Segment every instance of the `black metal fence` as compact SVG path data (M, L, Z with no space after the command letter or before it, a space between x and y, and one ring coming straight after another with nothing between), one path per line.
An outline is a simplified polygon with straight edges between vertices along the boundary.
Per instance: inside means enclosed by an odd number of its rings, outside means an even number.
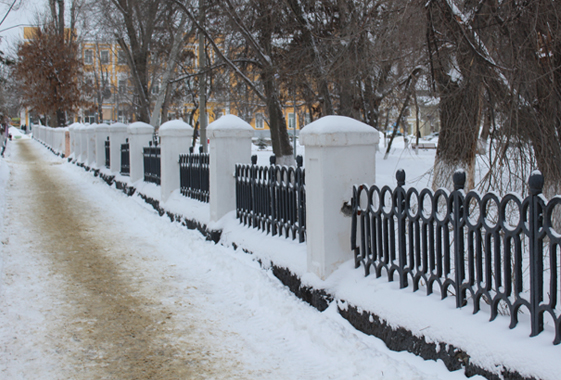
M105 140L105 166L106 168L110 168L110 139L108 135L106 142Z
M273 155L270 160L270 166L257 166L257 156L252 156L252 165L237 164L235 169L236 187L236 216L244 225L248 225L274 235L283 235L287 238L291 236L293 240L298 237L299 242L305 242L306 226L306 209L305 172L302 166L302 156L297 156L297 167L289 167L276 165L276 160Z
M200 154L193 154L193 149L191 146L190 150L190 154L183 154L179 156L180 172L180 191L182 195L208 203L209 201L209 154L202 151L202 146L200 149Z
M144 171L144 181L154 183L160 185L161 181L161 147L158 146L158 141L154 140L149 142L149 147L143 147Z
M489 308L491 321L499 314L510 315L510 328L514 328L522 315L531 322L531 337L544 331L544 316L555 334L554 345L561 342L561 313L558 303L559 291L559 261L561 238L561 197L557 196L549 201L541 194L544 180L541 174L533 173L529 180L530 194L524 199L511 193L500 199L494 192L482 196L476 191L464 192L465 172L454 173L454 191L424 189L420 192L414 188L404 189L405 172L401 170L396 175L398 186L393 190L387 186L382 187L361 185L353 188L352 244L356 267L363 266L366 276L373 272L379 278L384 271L391 282L397 275L401 289L411 285L414 291L425 285L428 295L437 290L443 299L449 295L455 297L456 307L462 307L472 302L474 314L483 308Z
M120 171L121 175L125 176L129 176L130 174L130 145L127 137L125 144L121 144L121 169Z

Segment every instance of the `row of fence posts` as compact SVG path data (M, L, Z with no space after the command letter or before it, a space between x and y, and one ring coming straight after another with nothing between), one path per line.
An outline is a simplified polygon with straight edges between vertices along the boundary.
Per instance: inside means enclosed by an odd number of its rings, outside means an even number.
M516 324L520 308L525 307L531 312L532 336L544 330L543 313L551 314L555 327L555 344L560 342L561 321L556 312L559 289L558 256L561 244L561 237L551 226L554 207L561 204L560 196L547 202L541 194L540 177L530 181L530 196L523 201L514 195L499 201L488 194L482 199L475 193L463 194L461 178L455 178L456 188L450 196L444 189L433 193L426 189L420 192L404 189L405 173L398 173L398 185L394 192L388 187L380 189L357 184L372 183L375 176L375 160L378 132L366 124L342 116L328 116L309 124L300 132L300 143L306 147L305 165L306 175L305 191L307 195L302 224L306 230L307 270L325 280L341 263L354 258L348 242L352 242L356 265L364 265L367 275L372 268L378 276L385 270L390 279L397 273L401 287L408 286L408 276L416 290L423 281L429 294L437 283L443 298L452 288L459 307L463 307L468 297L493 303L492 317L496 316L496 306L503 300L511 310L512 326ZM208 135L210 139L208 168L209 184L209 222L216 222L237 209L243 220L247 208L236 199L236 186L246 186L246 191L260 192L260 169L250 161L253 130L251 126L233 115L226 115L208 126ZM144 123L134 123L128 126L69 126L70 154L76 161L100 168L105 165L105 155L92 154L91 132L100 152L109 135L110 147L110 172L117 173L121 165L120 156L113 152L114 145L119 149L129 138L130 150L130 183L143 179L143 148L149 146L155 129ZM180 155L189 153L193 129L184 122L174 121L163 124L159 129L161 156L161 201L165 204L171 193L181 188ZM503 202L517 204L521 220L515 230L499 227L504 219ZM524 294L521 253L523 238L529 248L530 285L528 300ZM491 198L500 206L499 221L494 225L488 224L485 205ZM48 146L58 131L36 125L34 136ZM257 213L247 217L247 224L258 225L262 220L262 205L251 205ZM480 219L472 223L466 213L472 200L479 205ZM413 212L410 206L414 197L420 210L425 198L431 201L430 213ZM248 169L254 184L236 182L237 172ZM437 199L444 199L447 209L443 218L438 215ZM548 245L548 279L544 278L544 243ZM548 301L544 301L544 284L548 285ZM280 175L276 170L271 170L271 180ZM359 200L365 193L368 199L366 205ZM513 260L514 267L506 267Z
M366 124L346 117L328 116L310 124L300 132L300 143L306 147L305 165L292 169L277 168L271 177L293 176L298 171L298 182L302 184L292 189L293 180L283 180L287 187L279 189L280 193L277 215L281 217L271 227L284 235L288 232L300 240L306 240L308 270L324 279L342 263L352 258L349 246L351 232L349 213L345 211L350 202L352 185L356 183L371 182L375 175L375 147L378 141L378 132ZM197 164L192 165L189 179L183 177L183 185L188 181L202 181L202 177L195 171L208 165L208 195L201 193L196 196L209 199L209 222L217 222L227 214L236 210L236 164L251 164L252 138L255 131L250 125L234 115L226 115L207 126L207 134L210 140L208 158L201 158ZM111 124L84 125L75 123L65 129L69 137L69 157L86 167L106 170L111 174L119 174L123 168L124 154L122 148L128 141L129 173L128 181L132 184L144 179L144 148L149 147L155 133L153 127L145 123L137 122L128 125L119 123ZM194 129L182 121L174 120L165 123L158 129L160 157L160 201L164 205L174 191L181 191L182 185L180 156L189 154ZM44 143L59 131L48 127L36 126L35 137ZM303 166L306 166L306 182L303 186ZM296 228L286 226L285 221L290 221ZM307 194L314 194L306 199L304 189Z

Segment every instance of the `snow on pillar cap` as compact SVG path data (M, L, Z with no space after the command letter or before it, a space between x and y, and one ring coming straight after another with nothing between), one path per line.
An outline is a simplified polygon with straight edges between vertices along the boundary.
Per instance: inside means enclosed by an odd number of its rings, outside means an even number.
M111 127L107 124L103 123L96 125L96 132L108 132L110 128Z
M120 132L127 132L127 125L126 125L122 123L115 123L108 126L110 127L110 131L113 132L119 133Z
M158 132L159 136L164 136L181 137L192 136L193 132L193 128L187 123L181 120L170 120L161 125Z
M131 134L137 135L138 134L153 134L154 130L153 126L147 123L143 122L134 122L128 126L128 133Z
M305 126L300 133L300 141L302 145L309 146L341 146L364 145L370 145L377 144L379 140L379 133L375 128L359 121L348 117L332 115L323 117Z
M252 126L237 116L230 114L223 116L209 125L207 131L210 138L219 138L230 137L249 138L254 136L254 130Z

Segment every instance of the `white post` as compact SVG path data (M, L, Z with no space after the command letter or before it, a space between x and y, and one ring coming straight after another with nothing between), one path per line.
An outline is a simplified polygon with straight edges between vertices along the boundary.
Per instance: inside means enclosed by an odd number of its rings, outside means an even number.
M209 151L210 157L210 187L209 191L210 211L210 221L217 221L229 212L236 209L235 188L235 165L238 163L246 164L251 162L251 138L253 137L254 131L250 125L235 115L226 115L207 126L207 134L210 139L210 147Z
M86 166L92 167L96 167L96 132L97 124L92 124L86 129L87 141L87 161Z
M109 136L110 126L103 123L96 126L96 154L95 158L96 162L96 168L100 169L105 167L105 142Z
M351 219L342 212L346 201L350 204L353 184L371 183L375 182L375 156L379 133L372 127L356 120L341 116L327 116L308 125L300 132L300 141L305 147L306 193L307 260L308 272L314 273L324 280L342 263L352 258L350 247Z
M80 125L77 123L72 123L68 128L68 129L70 136L70 155L74 155L74 159L76 155L76 147L75 149L76 143L76 128Z
M159 129L159 135L161 139L161 201L165 203L173 191L180 188L179 159L179 155L188 153L193 132L193 128L188 124L180 120L172 120L161 125Z
M85 166L87 163L87 159L88 137L87 130L89 127L89 125L84 125L79 129L80 133L80 142L81 140L80 147L81 145L80 162L82 162Z
M111 173L116 173L120 172L121 168L121 144L124 144L126 142L127 134L127 125L120 123L115 123L110 126L109 132L110 134L110 169Z
M128 125L130 161L130 182L133 183L144 178L144 169L143 148L148 147L154 132L154 127L149 124L142 122L136 122Z

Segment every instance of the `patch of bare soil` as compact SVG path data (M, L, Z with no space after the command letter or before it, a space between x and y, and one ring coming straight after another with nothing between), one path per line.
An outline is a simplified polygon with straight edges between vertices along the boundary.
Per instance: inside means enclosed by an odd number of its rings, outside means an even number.
M65 319L57 321L61 330L52 334L58 341L54 343L70 363L77 376L85 378L114 379L183 379L238 378L240 365L233 360L220 358L213 354L213 349L197 338L197 325L176 327L173 320L173 312L156 299L139 290L143 275L134 272L122 262L121 258L127 256L127 246L118 240L118 234L108 233L103 225L103 210L93 208L83 199L75 188L57 180L57 165L39 161L30 142L20 141L19 165L29 173L27 196L33 200L26 212L33 214L24 216L34 223L41 248L50 259L50 271L65 284L63 291L67 302L60 306ZM189 336L191 331L194 335L192 341Z

